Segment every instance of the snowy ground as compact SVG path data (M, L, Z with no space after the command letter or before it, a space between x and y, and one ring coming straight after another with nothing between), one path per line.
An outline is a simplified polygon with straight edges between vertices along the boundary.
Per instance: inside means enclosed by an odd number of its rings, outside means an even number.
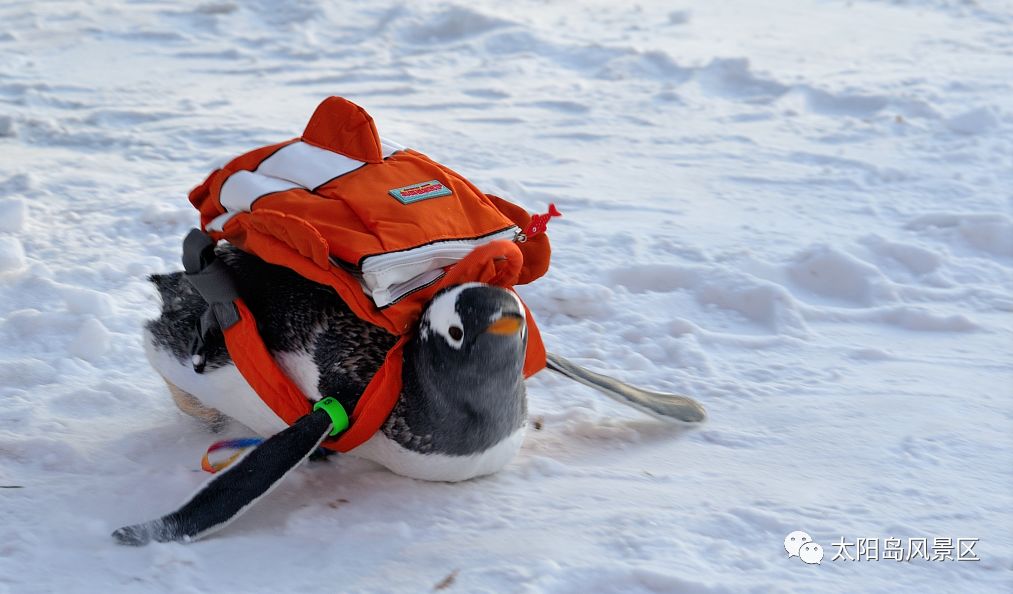
M1013 4L1004 0L811 0L675 2L366 2L212 0L203 2L6 2L0 5L0 494L0 592L222 591L423 592L440 585L453 592L987 592L1013 589ZM196 219L184 196L218 159L297 135L317 102L331 93L346 96L372 112L381 132L446 162L486 189L538 210L555 200L566 217L553 222L554 264L548 276L523 290L551 350L640 385L692 394L707 406L711 419L697 430L666 427L547 372L529 382L531 415L540 420L515 462L493 477L456 485L418 483L352 458L308 466L229 530L195 545L115 546L109 531L171 510L204 480L198 458L214 438L178 412L142 355L139 327L158 307L144 274L177 268L180 238ZM977 561L830 561L839 538L978 538ZM806 530L827 552L821 566L786 557L781 541L793 530Z

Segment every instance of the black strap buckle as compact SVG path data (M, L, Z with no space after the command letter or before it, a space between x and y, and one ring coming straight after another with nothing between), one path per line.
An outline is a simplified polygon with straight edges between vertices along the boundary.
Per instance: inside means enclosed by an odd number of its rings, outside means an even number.
M184 240L182 259L185 271L184 277L195 289L207 303L208 307L195 324L194 334L189 347L195 373L203 373L206 363L206 354L210 343L223 339L221 333L240 321L238 309L234 302L239 297L231 271L216 255L214 250L216 243L211 237L198 229L192 229Z

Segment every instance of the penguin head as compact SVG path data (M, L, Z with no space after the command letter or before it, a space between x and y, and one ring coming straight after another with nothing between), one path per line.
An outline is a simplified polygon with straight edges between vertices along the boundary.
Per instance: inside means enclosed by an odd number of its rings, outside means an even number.
M429 361L437 373L448 374L447 379L465 381L469 378L497 376L503 372L519 377L523 365L527 336L525 313L521 300L511 291L482 283L467 283L444 289L433 298L420 319L418 338L419 354Z
M401 434L408 435L412 439L398 442L410 449L417 448L416 437L430 451L462 456L480 453L508 438L524 426L527 410L523 371L528 333L524 308L516 294L502 288L479 283L467 283L448 288L435 295L421 316L417 332L405 347L402 397L399 403L397 424Z

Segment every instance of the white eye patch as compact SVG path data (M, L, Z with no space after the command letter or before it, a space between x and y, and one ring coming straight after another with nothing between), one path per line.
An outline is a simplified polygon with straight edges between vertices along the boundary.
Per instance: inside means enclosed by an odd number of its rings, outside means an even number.
M512 291L507 291L516 303L521 317L525 317L526 311L524 304L516 293ZM490 324L497 321L503 317L503 310L501 309L491 315L488 321ZM527 330L526 323L521 334L522 337L526 335Z
M451 332L451 328L465 329L456 308L457 300L460 293L464 290L471 287L482 286L482 283L473 282L463 284L453 288L435 298L429 306L423 323L432 331L442 336L449 346L455 349L460 349L463 343L463 331L456 340Z
M526 310L523 303L519 297L514 291L508 290L509 295L513 298L517 305L519 313L523 318L526 314ZM501 309L493 315L490 319L490 323L495 321L501 318L503 314Z

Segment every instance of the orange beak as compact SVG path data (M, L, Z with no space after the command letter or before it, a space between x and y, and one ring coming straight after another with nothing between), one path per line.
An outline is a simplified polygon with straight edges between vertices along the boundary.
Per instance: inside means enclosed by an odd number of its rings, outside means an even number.
M524 318L514 315L505 315L488 326L485 331L491 333L499 335L509 335L517 333L523 326Z

